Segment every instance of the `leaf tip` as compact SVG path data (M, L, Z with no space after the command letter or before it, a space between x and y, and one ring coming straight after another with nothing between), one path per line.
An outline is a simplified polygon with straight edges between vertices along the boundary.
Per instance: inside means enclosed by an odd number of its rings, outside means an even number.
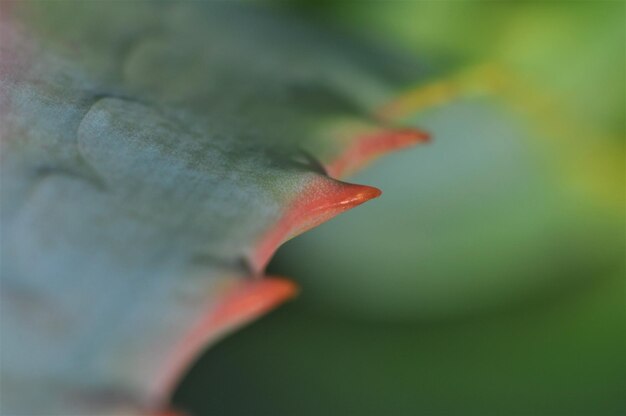
M208 306L205 313L195 324L191 326L172 352L168 360L164 365L160 376L155 380L152 391L154 396L160 399L168 397L177 381L202 349L236 329L260 317L284 302L296 296L299 291L297 284L290 280L280 277L269 276L245 281L237 281L228 285L223 293L216 303ZM161 416L183 416L174 412L170 413L166 412Z
M401 129L384 130L366 134L356 138L337 158L329 163L326 167L328 174L333 177L342 177L350 174L366 165L381 155L430 141L430 135L422 130L411 128L403 128Z
M253 250L250 261L255 271L259 272L263 270L278 247L286 241L332 218L341 213L364 203L381 195L381 191L375 187L346 183L326 177L319 177L304 188L300 194L285 211L277 224L273 227L262 237Z

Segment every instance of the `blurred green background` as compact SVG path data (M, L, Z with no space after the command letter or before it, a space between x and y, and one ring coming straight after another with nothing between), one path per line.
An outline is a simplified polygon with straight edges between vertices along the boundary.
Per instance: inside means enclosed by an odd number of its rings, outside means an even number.
M381 187L384 197L343 215L284 245L270 266L270 273L291 276L304 289L298 299L214 346L195 366L175 395L175 406L196 415L626 415L626 308L624 171L625 147L626 2L573 2L341 1L337 2L279 2L273 6L413 53L426 70L411 90L417 104L403 121L431 132L434 143L386 157L350 181Z

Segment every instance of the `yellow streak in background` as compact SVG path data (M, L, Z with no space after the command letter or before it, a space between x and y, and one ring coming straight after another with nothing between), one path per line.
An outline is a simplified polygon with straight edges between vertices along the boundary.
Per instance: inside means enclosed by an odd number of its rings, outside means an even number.
M486 64L460 72L455 75L423 85L419 85L414 87L380 108L377 115L386 120L400 120L413 115L422 110L446 104L457 99L468 96L493 93L500 89L503 82L504 72L494 64Z
M546 150L560 152L558 162L565 186L585 194L594 202L612 211L617 209L617 215L623 216L625 204L625 172L624 149L619 143L618 137L613 137L589 128L572 117L568 117L563 113L566 105L516 74L495 63L487 63L431 83L414 87L380 108L377 113L380 118L388 122L400 121L427 109L438 107L460 99L476 96L496 96L512 109L531 121L538 134L533 136L554 139L538 141L545 151L548 145L558 148Z

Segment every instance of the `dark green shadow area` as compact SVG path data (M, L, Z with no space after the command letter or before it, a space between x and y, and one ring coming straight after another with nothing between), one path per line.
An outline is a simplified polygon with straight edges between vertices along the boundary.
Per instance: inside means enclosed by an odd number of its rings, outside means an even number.
M364 322L308 311L296 300L216 345L203 356L184 381L174 398L175 406L197 416L227 415L312 415L566 415L605 416L626 414L626 319L624 273L618 273L572 293L511 310L458 321L400 323Z

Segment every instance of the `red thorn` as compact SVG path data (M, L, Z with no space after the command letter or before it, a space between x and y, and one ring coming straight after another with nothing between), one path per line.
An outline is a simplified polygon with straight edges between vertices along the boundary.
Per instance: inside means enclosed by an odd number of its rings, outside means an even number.
M164 366L161 377L156 380L153 391L155 396L159 398L166 398L184 372L198 354L212 342L220 338L228 333L261 316L285 301L297 295L298 287L294 282L280 277L264 277L259 279L238 281L227 289L226 293L220 298L217 304L211 304L204 315L195 323L181 340Z
M147 413L146 416L187 416L184 414L176 411L170 410L164 410L166 411L153 412Z
M328 174L332 177L341 177L353 172L367 164L380 155L411 146L420 143L429 141L430 137L428 133L415 129L399 129L395 130L378 132L364 135L354 140L351 145L344 150L339 157L329 163L326 167Z
M239 285L229 294L218 305L212 312L206 324L206 329L210 329L214 333L220 331L229 330L257 317L272 309L279 304L295 296L298 291L297 285L293 282L284 278L272 277L264 277L258 280L247 281L243 284Z
M284 215L272 229L264 236L256 247L251 257L251 263L257 273L263 270L276 249L284 242L324 222L345 211L381 195L381 191L373 187L346 183L323 177L308 185L305 189L286 211Z

